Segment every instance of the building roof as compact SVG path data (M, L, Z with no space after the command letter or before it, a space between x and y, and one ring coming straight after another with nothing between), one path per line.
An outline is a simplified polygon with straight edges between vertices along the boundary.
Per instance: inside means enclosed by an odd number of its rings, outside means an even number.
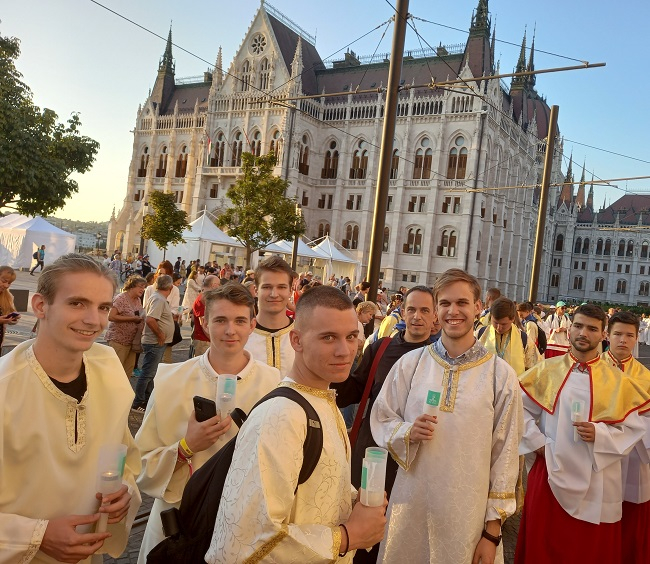
M164 109L160 111L160 115L171 114L174 112L175 105L178 100L179 113L193 112L197 98L199 102L199 110L203 111L207 110L210 85L209 83L196 83L184 85L176 85Z
M595 214L599 224L609 224L613 225L618 217L621 226L627 226L638 225L641 217L641 225L650 225L650 195L632 194L626 194L607 207L601 210L596 213L588 208L583 208L578 214L577 219L578 223L592 223Z

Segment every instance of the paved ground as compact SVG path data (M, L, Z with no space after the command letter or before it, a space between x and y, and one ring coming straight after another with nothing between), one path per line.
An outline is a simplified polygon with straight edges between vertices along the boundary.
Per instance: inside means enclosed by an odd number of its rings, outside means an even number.
M117 559L105 557L104 564L133 564L137 562L138 553L152 501L148 496L143 496L143 502L133 527L125 553ZM9 328L2 347L8 349L30 337L35 319L31 311L23 314L18 324ZM513 516L505 524L503 530L504 553L506 564L511 564L514 560L514 553L519 525L520 516ZM32 277L26 272L19 272L11 289L26 289L31 292L35 292L38 275ZM184 341L173 349L173 362L180 362L188 358L189 336L189 327L183 327ZM650 369L650 346L641 345L638 360ZM142 421L142 415L131 414L129 422L131 430L134 436Z

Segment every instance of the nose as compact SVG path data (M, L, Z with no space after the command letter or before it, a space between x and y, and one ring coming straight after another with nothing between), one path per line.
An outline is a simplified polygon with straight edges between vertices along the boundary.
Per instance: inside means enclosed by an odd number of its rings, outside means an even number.
M346 357L350 354L350 350L348 344L348 342L343 339L337 339L336 344L334 348L334 356L339 357Z
M225 329L226 334L231 335L234 333L234 324L230 322L226 324L226 331Z
M87 307L85 310L85 314L83 320L84 324L94 327L101 326L103 321L107 324L108 313L101 310L97 308L91 307Z

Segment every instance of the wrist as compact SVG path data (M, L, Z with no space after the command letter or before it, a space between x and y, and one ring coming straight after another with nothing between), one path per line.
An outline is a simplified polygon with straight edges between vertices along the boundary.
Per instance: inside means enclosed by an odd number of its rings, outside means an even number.
M344 557L350 550L350 541L348 531L346 525L342 524L338 526L341 534L341 541L339 549L339 557Z
M183 437L179 442L179 450L184 454L186 458L191 458L195 453L195 452L189 445L185 437Z

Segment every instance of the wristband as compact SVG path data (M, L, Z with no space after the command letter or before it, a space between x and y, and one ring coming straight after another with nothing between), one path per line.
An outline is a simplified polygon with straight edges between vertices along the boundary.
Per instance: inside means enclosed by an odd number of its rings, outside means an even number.
M179 443L179 446L177 450L177 462L181 462L187 464L189 468L189 473L190 477L192 476L193 472L192 459L184 454L183 449Z
M344 529L346 537L346 547L345 551L343 551L339 552L339 557L343 557L346 556L349 550L350 543L349 534L347 528L344 523L339 525Z
M485 530L483 530L481 535L484 539L485 538L491 542L496 546L498 547L501 541L502 537L502 535L500 535L496 536L492 535Z
M193 456L194 452L190 449L187 443L185 438L182 438L179 443L180 448L184 451L184 453L188 458Z

